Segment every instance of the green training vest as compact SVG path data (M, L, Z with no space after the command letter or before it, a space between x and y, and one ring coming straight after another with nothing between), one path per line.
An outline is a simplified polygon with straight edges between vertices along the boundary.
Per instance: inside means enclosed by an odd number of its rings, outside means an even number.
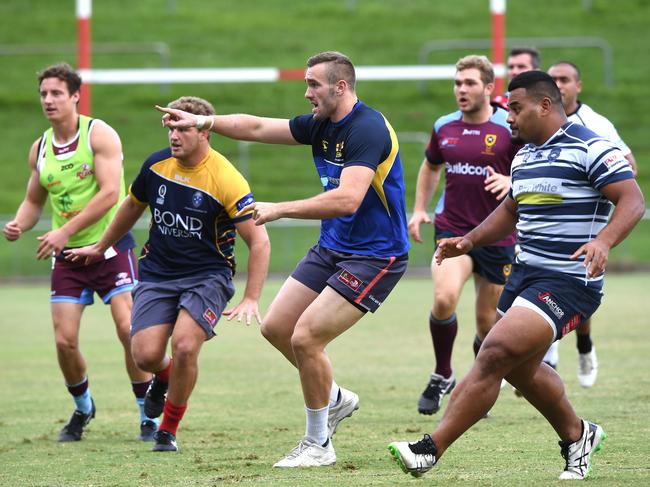
M95 178L94 159L89 140L89 129L93 119L80 114L78 141L76 150L56 157L52 145L53 131L52 127L44 132L39 153L38 167L40 175L39 182L48 191L52 208L52 228L57 229L81 212L92 198L100 190ZM75 234L71 236L67 243L67 247L78 247L93 244L97 242L111 221L125 195L124 177L122 168L119 200L117 204L110 209L100 220Z

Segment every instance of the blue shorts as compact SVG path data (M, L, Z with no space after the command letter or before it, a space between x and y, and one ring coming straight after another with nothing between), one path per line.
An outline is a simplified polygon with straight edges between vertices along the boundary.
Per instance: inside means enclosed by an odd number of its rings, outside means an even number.
M467 254L471 258L473 265L473 272L483 277L493 284L504 285L507 281L512 269L512 264L515 259L515 245L510 246L488 246L475 248ZM439 241L443 238L449 238L458 236L446 230L442 230L437 227L435 229L435 247L437 248Z
M118 250L113 257L86 265L82 262L72 262L61 259L55 258L51 278L51 303L66 302L89 305L94 303L93 295L96 291L105 304L109 303L112 297L118 294L131 291L137 282L137 270L133 253L131 249Z
M397 257L373 257L354 254L343 253L315 245L299 263L293 273L292 277L319 294L328 285L361 311L375 312L392 290L407 269L408 255Z
M533 310L545 319L552 328L555 340L558 340L573 330L583 321L589 318L600 305L602 294L599 290L586 286L580 281L570 276L554 271L549 271L539 268L523 264L514 264L512 273L502 292L497 308L498 312L503 315L513 306L522 306Z
M133 289L133 305L131 321L131 336L140 331L151 326L163 324L175 324L180 309L184 308L204 330L208 339L215 337L214 329L228 302L234 294L234 288L231 277L225 274L213 274L208 276L183 278L159 282L141 282Z

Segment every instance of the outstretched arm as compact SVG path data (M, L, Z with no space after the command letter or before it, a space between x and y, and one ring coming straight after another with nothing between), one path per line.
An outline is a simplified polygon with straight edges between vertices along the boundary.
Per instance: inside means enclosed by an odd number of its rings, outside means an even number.
M291 134L288 119L281 119L262 117L244 114L222 115L205 116L192 114L181 110L173 109L156 105L156 109L164 113L162 122L165 127L174 128L187 128L196 127L200 129L206 129L233 139L279 144L298 144Z
M38 221L47 198L47 191L41 185L39 181L39 174L37 170L37 154L39 141L37 140L32 145L30 149L28 161L30 169L30 175L24 199L18 209L14 219L5 224L3 231L5 238L9 241L14 241L20 238L23 232L33 228Z
M500 240L508 236L515 230L517 221L517 204L511 197L507 196L503 202L479 225L463 237L456 237L441 240L434 256L437 263L440 264L444 259L466 254L474 248L484 246Z
M249 248L248 271L246 286L243 298L238 305L223 312L229 321L236 317L240 322L244 315L249 326L254 316L257 320L261 324L261 315L259 309L259 302L264 282L267 276L270 253L270 242L265 227L255 225L252 219L248 219L236 224L237 231L242 237Z
M65 251L67 260L76 261L84 257L86 263L102 256L107 249L114 244L132 228L148 206L138 202L131 196L127 196L118 210L114 218L100 239L96 244L75 249L70 249Z
M253 210L253 219L257 225L283 218L316 219L328 219L355 213L361 204L373 179L375 172L367 166L352 166L344 169L341 174L339 187L307 199L276 203L262 202L255 202L241 209L237 215L241 215Z
M645 205L643 196L637 182L633 179L628 179L604 186L600 191L609 200L616 205L608 223L595 238L582 246L571 257L574 261L584 254L584 265L587 269L587 277L595 277L604 272L608 259L609 250L619 244L632 230L645 213Z

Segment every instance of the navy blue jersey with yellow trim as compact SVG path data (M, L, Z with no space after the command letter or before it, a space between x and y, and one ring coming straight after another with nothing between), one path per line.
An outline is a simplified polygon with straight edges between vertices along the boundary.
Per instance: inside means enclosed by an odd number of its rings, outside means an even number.
M323 247L343 252L380 257L400 256L406 254L410 246L408 236L404 194L405 190L402 166L397 138L393 129L382 114L358 101L351 112L339 122L333 123L329 119L318 121L310 114L300 115L290 120L291 134L297 142L312 146L312 153L324 192L338 187L341 173L345 167L361 165L375 170L375 175L364 199L357 211L351 215L322 220L319 244Z
M250 218L250 213L235 219L235 213L254 200L247 181L225 157L211 149L205 159L195 167L185 167L175 158L171 156L171 150L167 148L149 155L128 191L137 202L150 206L151 218L148 241L143 247L139 261L139 276L142 281L157 281L224 272L234 274L235 269L234 246L236 235L235 223Z

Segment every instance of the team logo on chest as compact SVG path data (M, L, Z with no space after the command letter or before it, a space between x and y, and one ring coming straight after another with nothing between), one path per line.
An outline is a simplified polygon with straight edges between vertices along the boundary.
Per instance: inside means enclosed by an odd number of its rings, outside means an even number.
M548 156L548 160L549 162L553 162L557 160L561 152L561 149L559 148L555 148L551 150Z
M325 152L327 152L329 144L327 140L322 140L321 142L322 146L322 150Z
M81 170L76 173L76 177L83 180L87 177L94 175L94 171L90 168L89 164L83 164L81 168Z
M343 155L344 141L343 141L336 143L335 150L335 161L338 162L342 160L344 156Z
M164 200L166 193L166 185L163 184L159 186L158 191L158 198L156 199L156 203L160 205L164 205Z
M484 150L480 153L487 155L494 155L493 148L495 145L497 141L497 135L495 134L486 134L484 138L484 142L485 146Z
M192 199L192 204L194 208L196 208L200 207L203 202L203 195L198 191L197 191L193 194Z

